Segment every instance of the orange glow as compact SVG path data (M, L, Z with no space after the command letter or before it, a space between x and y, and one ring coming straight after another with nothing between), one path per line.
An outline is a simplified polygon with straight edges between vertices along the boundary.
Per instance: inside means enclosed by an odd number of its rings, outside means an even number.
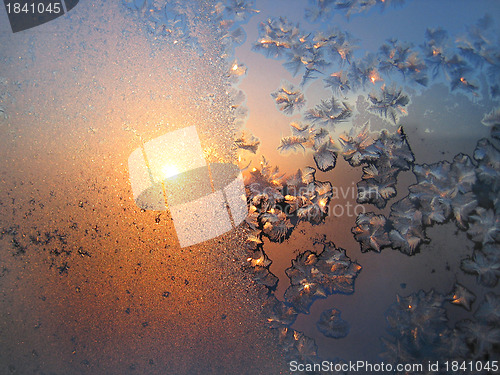
M370 81L374 84L378 81L383 81L379 74L378 73L376 69L373 69L370 73Z
M338 52L342 59L343 60L347 59L346 58L346 51L343 49L338 49Z

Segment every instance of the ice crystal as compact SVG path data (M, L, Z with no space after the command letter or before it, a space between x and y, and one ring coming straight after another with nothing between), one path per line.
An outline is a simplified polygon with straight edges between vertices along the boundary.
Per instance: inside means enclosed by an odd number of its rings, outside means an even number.
M432 290L426 294L423 290L405 297L397 296L397 302L390 307L386 313L387 321L389 325L388 331L391 337L382 339L386 351L380 355L391 363L397 362L416 363L425 360L437 359L446 354L448 358L456 358L452 351L465 352L464 345L456 345L451 351L450 342L453 334L446 325L447 320L446 311L443 307L444 297Z
M425 73L427 68L425 62L420 57L418 52L411 49L413 45L406 43L397 41L397 39L390 39L378 49L380 58L379 71L389 73L393 71L396 71L402 74L403 78L409 78L418 83L424 86L426 86L428 79Z
M468 344L474 347L474 358L482 358L484 355L493 354L494 348L500 346L500 327L493 325L485 324L484 322L468 320L469 319L457 322L457 328L465 334Z
M387 131L382 131L379 137L373 143L371 148L378 157L365 159L363 160L367 165L364 169L363 180L357 184L358 192L357 203L371 203L375 205L379 208L385 207L388 200L396 195L396 187L397 177L400 171L409 169L414 160L414 156L408 144L402 127L401 126L395 134L389 135Z
M461 66L454 69L450 73L450 82L451 92L458 88L468 92L473 93L476 97L477 95L475 92L480 88L477 82L471 80L463 77L472 71L472 68Z
M449 179L451 180L449 183L455 191L456 193L460 193L465 194L471 192L473 187L476 182L476 177L475 168L470 157L464 154L459 154L455 156L451 165Z
M305 104L305 98L303 93L288 82L284 81L279 89L272 93L271 95L275 100L278 109L288 115L292 115L295 110L299 111Z
M476 298L475 294L470 291L465 287L457 282L456 282L451 293L446 297L451 303L460 306L464 308L468 311L470 311L472 303L474 302Z
M235 145L240 149L246 150L251 152L255 154L260 144L260 140L251 134L244 132L242 132L240 136L235 140Z
M373 6L381 5L384 10L387 6L395 4L400 4L404 3L404 0L314 0L309 8L306 9L306 17L313 22L319 19L324 19L329 17L332 12L336 10L344 13L348 19L351 15L369 11Z
M326 243L323 250L319 255L311 251L307 251L297 256L296 260L292 260L292 266L285 271L290 280L290 286L285 293L285 299L292 304L300 312L307 313L314 300L318 298L324 298L329 294L337 293L350 294L354 292L354 281L361 269L360 265L351 261L349 257L345 254L345 250L336 248L332 243Z
M369 124L367 122L361 130L357 130L356 128L352 128L349 134L344 133L339 137L339 141L342 147L342 151L341 152L345 160L348 161L351 166L359 166L362 162L374 161L380 155L379 150L376 149L373 138L370 135L368 129Z
M426 61L429 67L432 67L434 79L442 72L450 84L452 91L458 88L464 89L466 91L473 92L477 90L478 86L467 77L472 71L471 67L458 55L452 50L447 32L440 28L436 29L427 29L426 34L426 42L421 46L426 56Z
M304 145L309 139L305 137L301 136L286 136L288 137L283 137L279 146L278 145L278 150L282 153L294 152L301 151L299 150L305 151Z
M229 49L235 46L243 44L246 38L246 34L242 27L237 27L233 29L223 33L220 37L221 40L227 47Z
M379 55L381 58L379 66L381 72L390 72L394 70L399 71L404 77L406 70L406 60L410 53L411 45L407 43L402 43L395 39L390 39L379 48Z
M196 48L200 48L196 38L189 36L190 32L188 24L187 18L182 9L175 1L164 5L160 5L151 0L122 0L123 4L129 9L133 11L137 11L145 23L148 34L153 35L153 41L159 38L164 38L175 44L182 42L186 45L191 45Z
M292 135L298 137L302 137L307 139L313 131L312 126L311 128L309 124L301 124L297 122L292 122L290 125L292 131Z
M403 94L401 88L383 86L381 89L381 95L377 96L374 94L369 94L369 98L372 104L368 109L369 110L389 119L395 124L397 124L400 116L408 114L405 109L410 100L408 96Z
M318 148L314 147L314 160L319 170L325 172L330 170L334 168L336 164L337 155L339 150L335 146L330 137L330 140L324 143L320 146Z
M461 264L461 268L464 272L477 275L477 282L486 287L494 287L497 283L498 279L500 276L500 251L486 253L480 250L475 250L471 258L462 260Z
M323 221L328 213L328 205L332 195L332 188L329 182L315 181L315 169L308 167L300 170L285 181L277 168L271 168L268 164L267 160L263 159L260 169L255 168L251 173L246 188L249 206L249 213L246 220L247 224L253 230L246 242L255 246L260 244L260 236L264 235L272 241L280 242L289 236L295 224L301 220L317 224Z
M233 18L237 21L245 21L255 13L260 11L253 9L254 5L254 1L242 0L225 0L225 11L229 17Z
M426 40L422 46L422 48L426 56L426 62L433 67L433 74L434 78L437 77L441 70L445 71L452 60L448 34L446 30L439 28L433 29L429 28L426 30L425 37ZM458 64L458 56L456 61Z
M319 331L323 333L325 336L337 339L345 337L348 335L350 328L349 323L342 319L341 318L341 312L336 309L330 309L324 311L321 315L316 325Z
M470 215L469 219L470 221L470 225L467 233L473 241L483 244L496 242L500 242L500 215L495 213L492 209L487 210L482 207L477 207L475 214Z
M286 214L276 209L272 209L262 214L260 221L263 226L263 233L268 236L271 240L276 241L280 241L289 235L289 232L293 226L288 218Z
M445 161L429 165L414 165L414 172L418 183L410 187L409 199L417 205L422 212L424 225L431 225L436 222L441 223L448 219L452 213L459 228L466 229L469 217L477 205L477 200L471 190L476 182L476 177L475 168L470 158L466 155L462 154L457 154L451 164Z
M298 314L298 313L293 307L286 303L277 299L274 295L269 295L263 306L263 313L266 320L271 328L281 328L285 326L289 326L293 324Z
M279 280L278 279L275 275L271 273L267 267L255 266L253 269L253 273L252 280L253 280L257 283L263 285L269 289L270 290L275 290Z
M239 61L235 60L230 64L228 75L235 80L236 80L240 77L246 74L247 69L245 65L237 62Z
M474 25L468 27L467 34L461 37L457 40L459 50L461 55L471 62L475 67L480 68L486 67L486 71L492 97L498 96L498 84L500 81L500 74L499 70L500 62L500 54L498 46L498 36L495 29L492 27L494 23L493 18L487 14Z
M313 0L308 2L312 5L306 8L305 13L305 18L311 22L315 22L318 20L330 18L333 9L332 5L333 5L331 0Z
M313 37L314 49L322 48L328 51L332 58L339 61L342 66L346 62L350 64L353 57L353 53L358 47L356 46L357 40L350 34L337 29L334 29L326 33L319 32Z
M385 130L381 132L380 136L376 140L374 144L379 151L380 155L380 158L375 160L376 165L392 169L397 175L396 171L406 170L410 169L415 159L412 151L408 143L406 136L402 127L399 127L396 133L390 134Z
M487 139L481 139L478 143L473 155L475 160L479 163L476 171L478 179L491 189L492 191L496 192L500 191L500 151Z
M428 240L425 234L425 230L422 221L422 212L417 209L407 197L406 197L392 205L389 219L391 222L394 229L390 231L389 235L394 248L398 248L404 253L408 255L412 255L417 252L419 245L423 242L427 242Z
M452 210L456 225L461 229L466 230L467 228L467 223L471 214L476 208L478 203L476 197L472 192L469 192L464 194L458 194L453 198L452 203Z
M476 25L467 27L467 35L458 39L458 47L462 55L472 61L475 62L476 66L482 66L485 62L492 61L496 52L493 43L494 35L488 35L494 22L491 16L487 14L483 18L479 19Z
M449 183L450 163L444 161L430 165L415 165L414 172L417 178L417 184L410 186L409 200L417 203L422 213L422 220L425 225L430 225L436 222L441 223L448 219L451 214L451 202L454 192L452 187Z
M373 251L380 252L382 248L387 247L391 245L387 230L387 221L384 215L377 215L371 212L367 213L359 214L356 220L356 226L351 229L352 232L356 240L360 243L362 252Z
M304 35L302 35L297 24L290 23L286 18L281 17L279 18L269 19L265 22L262 22L259 27L259 39L254 43L253 50L264 53L270 57L277 58L282 57L287 50L289 51L293 46L300 45L303 41Z
M319 182L313 181L308 183L307 188L302 194L301 198L302 204L297 209L297 215L299 219L316 224L320 223L328 214L328 204L332 196L332 185L328 182Z
M349 80L345 71L340 71L331 74L327 77L323 79L325 88L330 88L333 92L334 95L339 96L344 96L351 90L351 86Z
M317 347L314 340L300 332L287 327L282 327L277 330L279 341L284 350L287 361L296 361L299 363L313 363L317 358Z
M426 342L433 342L446 327L442 324L447 321L446 315L446 311L443 307L444 297L433 290L427 293L422 290L415 294L412 294L406 297L397 296L397 303L392 305L387 312L387 320L389 324L389 331L394 335L400 336L405 336L412 341L415 347L423 348Z
M356 89L365 87L366 83L374 84L376 81L380 80L377 69L378 64L378 60L374 54L368 53L363 58L358 60L354 60L351 64L350 68L347 75L352 87Z
M500 125L500 107L497 107L493 109L489 113L484 115L482 121L483 125L487 126L492 127Z
M302 77L301 86L304 86L307 81L316 78L315 74L318 73L322 74L323 70L331 64L328 61L324 59L322 50L313 48L311 44L305 45L303 44L298 47L293 48L287 55L288 61L283 64L284 67L291 72L293 76L296 76L298 72L303 70L305 71Z
M488 292L485 296L483 301L474 313L474 317L479 321L494 325L499 326L500 322L500 296L496 295L492 292Z
M328 100L323 100L311 110L307 111L304 117L305 119L310 121L314 124L324 127L329 127L331 130L335 124L345 121L352 116L352 110L349 105L345 102L340 102L333 97Z
M357 202L362 204L367 203L373 204L378 208L384 208L388 200L395 196L397 192L395 187L396 181L392 174L382 173L379 176L377 173L377 179L364 180L357 183L357 188L358 192L357 197Z
M270 259L267 256L262 249L259 248L251 254L251 255L247 260L248 264L252 267L258 266L267 268L272 263Z

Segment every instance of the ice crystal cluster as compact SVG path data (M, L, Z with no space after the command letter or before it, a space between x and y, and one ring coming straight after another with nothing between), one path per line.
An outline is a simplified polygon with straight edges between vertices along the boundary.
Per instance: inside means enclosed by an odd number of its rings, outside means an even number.
M196 49L200 48L197 38L190 35L191 27L189 23L185 8L181 3L174 1L132 0L121 0L126 8L137 13L146 26L147 35L151 37L153 41L159 39L168 41L174 44L180 43L184 45L190 45Z
M285 179L277 167L272 168L264 157L260 167L252 171L247 187L247 194L249 205L249 215L246 221L257 237L266 236L272 241L281 241L289 236L293 227L300 221L308 221L316 225L322 222L327 215L328 204L332 195L332 188L329 182L315 181L315 169L308 167L298 170L296 174Z
M381 132L377 139L370 138L368 134L368 125L364 125L366 127L355 136L349 136L345 135L341 136L340 140L343 147L342 154L344 158L352 166L364 165L362 180L357 185L358 191L358 195L357 199L358 203L369 203L373 204L379 208L385 207L388 200L396 195L396 189L397 177L400 172L410 169L414 161L414 156L410 148L402 127L399 128L396 133L391 135L385 130Z
M466 35L458 37L455 41L449 37L447 31L439 28L426 30L424 41L417 47L412 44L392 38L381 45L376 53L355 54L357 39L348 33L338 29L320 30L313 33L302 30L298 23L293 23L282 17L268 19L260 25L258 38L254 45L254 50L273 58L285 60L283 66L295 76L300 73L302 77L301 86L322 76L326 87L330 87L337 97L344 95L349 91L365 88L369 84L401 78L408 83L426 86L433 81L445 80L449 85L451 91L459 89L474 96L478 96L480 75L486 75L491 97L497 97L500 93L500 58L498 36L494 33L492 16L486 16L467 29ZM348 14L372 7L379 1L353 1L319 1L307 10L306 15L314 19L329 13L328 9L345 9ZM396 115L394 111L390 109L389 116ZM373 104L378 109L378 103ZM479 77L475 72L479 70ZM381 99L373 97L376 101Z
M382 85L380 97L370 93L369 98L371 106L367 109L391 120L395 125L399 122L399 117L407 113L404 108L409 102L409 97L402 93L402 89L392 88L387 88Z
M317 347L313 340L302 333L290 328L299 313L307 313L314 300L335 293L349 294L354 292L354 282L361 269L360 265L350 260L343 249L336 248L334 244L329 242L324 243L323 251L318 254L309 250L298 255L286 272L291 284L286 292L284 301L278 300L273 293L278 283L278 278L269 271L271 262L263 250L263 237L279 242L288 237L299 221L307 221L313 224L320 224L328 214L327 207L332 194L331 183L316 181L314 168L307 167L287 178L280 173L277 167L272 168L264 158L259 168L252 171L247 186L247 196L249 208L249 214L246 221L248 227L247 244L248 254L247 265L251 270L254 281L265 286L268 292L263 309L263 314L270 327L276 334L284 350L287 360L298 360L304 362L318 362ZM321 330L332 337L342 337L348 334L348 326L341 327L345 322L333 318L330 323L322 320L318 323Z
M238 136L234 142L237 148L248 151L254 154L256 154L257 151L260 144L260 140L253 135L248 133L249 132L241 131L239 138Z
M326 242L322 252L318 254L307 250L292 261L292 266L286 270L292 284L285 293L285 301L278 300L273 293L268 293L263 308L263 314L269 326L277 336L284 349L287 360L297 360L306 363L318 362L317 348L314 340L290 327L295 321L299 313L308 313L310 305L318 298L324 298L331 293L342 293L349 294L354 292L354 282L361 268L356 262L352 262L345 254L345 250L337 248L333 243ZM318 329L328 337L337 338L345 337L349 331L349 324L340 318L340 311L333 309L324 312L317 324Z
M457 298L462 300L470 308L471 301L471 292L463 291L455 292L455 296L447 297L432 290L428 292L420 291L405 297L397 296L397 302L390 307L386 313L389 337L382 338L385 351L381 354L382 358L390 363L406 362L413 363L443 359L460 361L472 359L477 360L492 360L491 354L500 347L500 317L499 313L500 297L492 293L487 293L483 301L474 313L474 319L468 319L457 322L454 327L450 327L445 308L446 301L456 303Z
M346 102L341 105L333 97L330 102L323 102L320 108L308 113L309 118L313 120L312 124L303 124L291 123L292 136L282 138L281 143L278 149L283 152L303 150L309 148L314 150L314 159L318 168L322 171L328 171L334 168L339 154L353 167L364 165L363 179L358 185L358 203L371 203L380 208L385 207L387 201L396 195L395 185L400 171L408 170L414 162L414 156L409 146L402 128L400 127L395 134L389 135L388 131L384 131L375 139L368 129L369 123L360 129L353 127L348 134L344 133L335 142L323 125L331 120L340 121L350 116L350 110ZM338 115L329 116L324 114L328 109L335 108ZM314 122L322 122L321 126L315 125Z
M382 7L383 10L390 5L400 5L404 3L404 0L315 0L310 1L310 5L306 10L306 18L312 22L319 20L327 19L333 16L333 13L337 11L345 14L347 18L354 14L365 12L367 12L374 7Z
M483 123L491 128L491 138L479 140L473 155L458 154L452 160L426 164L417 164L401 125L396 131L370 132L368 123L361 127L354 125L339 136L336 130L353 119L354 108L345 97L373 87L373 91L366 96L366 110L397 126L406 114L410 99L397 84L419 88L435 82L447 82L451 91L460 90L470 96L479 97L479 82L487 83L492 99L500 94L500 59L498 36L493 32L491 16L485 16L458 38L451 38L445 29L427 29L421 44L417 45L391 38L370 52L359 51L356 38L347 32L335 28L310 32L283 17L268 19L260 24L258 37L253 46L253 50L280 61L292 75L301 77L300 88L284 81L272 95L279 110L288 115L301 112L301 119L290 124L291 135L283 137L278 148L283 153L312 151L316 166L321 172L334 169L339 155L353 167L362 167L362 179L357 185L357 202L383 209L396 194L397 177L401 171L411 171L416 179L405 197L391 204L388 216L370 211L359 215L352 231L363 252L394 248L409 256L418 252L421 245L430 241L425 228L451 221L474 242L474 252L460 263L464 273L473 274L482 286L495 287L500 276L500 173L500 117L497 109L484 116ZM320 224L328 214L327 206L332 195L331 183L316 181L314 168L304 168L287 179L264 160L260 167L252 170L247 189L249 209L248 266L254 270L254 280L266 286L270 292L263 310L269 326L276 331L288 359L313 361L318 353L314 341L290 328L299 313L308 313L313 302L334 293L352 293L360 266L346 255L345 251L326 241L321 252L306 251L299 253L286 273L291 282L282 302L272 294L278 280L269 270L270 261L263 249L263 237L276 242L286 240L299 220ZM457 281L447 296L431 291L398 297L387 313L390 337L384 339L384 358L391 362L417 363L434 359L485 359L499 348L500 336L498 312L499 297L489 292L473 315L474 319L463 320L450 328L445 308L446 302L472 311L476 296ZM310 21L325 19L337 11L350 15L401 1L367 1L313 0L305 13ZM349 324L342 320L337 309L329 309L323 313L317 326L327 337L343 338L349 331ZM303 86L319 77L332 94L306 110ZM238 138L235 146L254 153L259 143L247 136ZM239 72L245 69L236 63L234 67Z
M324 311L321 315L317 325L318 330L328 337L335 338L342 338L346 336L349 332L350 328L349 324L345 320L341 319L341 312L336 309L330 309Z
M278 148L282 153L311 150L317 166L321 171L328 171L335 167L337 158L340 153L353 166L358 166L364 163L372 163L366 171L366 181L373 177L380 185L387 175L398 174L397 166L404 170L409 168L407 164L413 162L413 155L408 145L402 127L397 131L397 135L389 136L387 132L381 134L377 140L373 139L376 135L369 133L369 122L360 128L356 126L351 127L349 134L345 132L338 137L335 136L336 125L342 124L348 121L353 113L352 107L348 102L339 100L332 96L329 100L323 100L313 108L305 112L302 122L292 122L290 126L292 135L283 137ZM408 97L402 94L400 89L381 87L382 96L379 100L375 95L371 96L373 105L367 109L376 112L384 118L388 118L397 123L399 118L398 114L408 102ZM393 184L392 178L388 178L388 186ZM400 141L396 140L399 135ZM377 159L381 160L375 164Z
M359 215L352 231L357 241L361 243L361 251L379 251L384 247L395 248L406 254L411 255L417 252L420 244L428 241L425 232L426 227L453 220L459 229L466 230L469 237L483 249L477 248L472 257L462 262L462 269L466 272L478 275L478 281L487 286L496 285L500 264L500 253L498 249L500 238L500 216L498 200L500 188L500 152L491 140L483 139L478 142L473 159L464 154L457 154L452 162L442 161L432 164L414 165L413 170L417 183L409 187L409 194L391 206L389 218L369 212ZM359 160L366 160L365 155L356 157L354 164ZM405 160L407 170L410 165L410 160ZM365 175L371 173L369 168L365 168Z
M361 266L355 262L352 262L346 254L344 249L338 248L332 243L325 243L322 253L317 254L311 251L307 251L301 254L294 260L292 260L292 266L285 271L290 280L290 286L285 293L285 300L291 303L300 313L308 313L310 307L314 301L319 298L324 298L328 295L336 293L351 294L354 292L354 282L358 274L361 270Z
M275 101L276 105L280 111L288 115L294 114L294 111L300 111L305 104L305 100L304 95L301 91L288 82L284 81L281 85L281 87L271 94Z

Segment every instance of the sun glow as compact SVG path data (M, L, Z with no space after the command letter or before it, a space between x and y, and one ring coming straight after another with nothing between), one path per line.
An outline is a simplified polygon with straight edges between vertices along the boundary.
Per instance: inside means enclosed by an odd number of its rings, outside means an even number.
M162 168L162 177L165 179L172 177L178 174L180 174L179 173L178 169L174 166L170 165L167 165Z

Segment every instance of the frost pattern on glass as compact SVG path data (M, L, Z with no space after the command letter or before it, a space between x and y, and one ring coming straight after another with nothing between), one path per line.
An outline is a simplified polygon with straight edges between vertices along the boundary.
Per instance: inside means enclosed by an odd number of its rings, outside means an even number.
M326 336L332 338L339 339L347 336L349 332L350 328L349 323L341 318L341 312L336 309L330 309L324 311L321 315L319 320L316 325L319 331L323 333Z
M271 94L275 101L277 108L284 113L288 115L292 115L296 111L300 111L304 107L305 103L305 98L303 93L293 85L287 81L283 81L280 88Z
M464 308L470 312L472 303L476 300L476 295L462 285L456 282L451 293L446 297L451 303L460 306Z
M326 243L321 253L317 254L311 251L307 251L301 254L294 260L292 260L292 266L285 271L290 280L290 286L285 293L285 300L293 304L298 311L304 313L308 313L311 305L317 298L324 298L328 295L336 293L349 294L354 293L354 281L361 270L361 266L355 262L352 262L346 254L344 249L338 248L332 243Z

